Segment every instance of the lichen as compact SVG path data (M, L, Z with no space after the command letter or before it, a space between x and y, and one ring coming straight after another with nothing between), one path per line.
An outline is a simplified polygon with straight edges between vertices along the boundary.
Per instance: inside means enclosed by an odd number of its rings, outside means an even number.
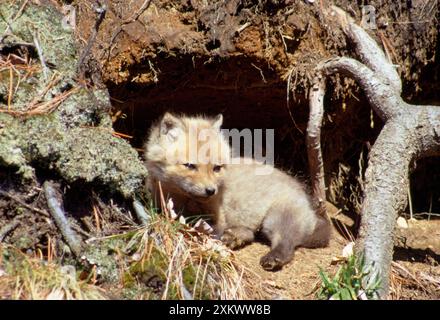
M118 237L104 240L90 245L85 248L83 255L83 259L82 263L86 265L91 265L95 266L100 278L106 282L115 283L119 282L120 272L117 255L122 253L123 248L126 243L124 238L116 238ZM124 259L122 255L121 259Z
M32 180L35 176L34 169L28 165L25 157L22 150L19 146L19 144L16 133L13 132L14 128L13 124L15 121L12 117L4 114L0 114L0 165L8 167L15 168L17 172L24 180Z
M62 25L62 15L49 5L36 5L27 3L23 11L11 24L10 35L4 38L3 47L15 48L21 43L33 43L37 39L49 70L46 78L42 72L43 68L40 64L38 70L32 73L17 85L9 105L4 104L9 95L9 72L0 78L0 108L4 111L22 112L20 117L0 113L0 165L15 168L18 175L22 177L23 181L35 179L35 166L53 171L67 182L83 181L89 183L96 183L113 192L119 193L126 197L131 197L136 190L140 188L147 173L135 150L124 140L113 135L112 122L107 112L111 106L107 90L82 87L75 81L78 58L78 51L75 47L72 31ZM50 102L54 97L73 89L72 93L53 110L45 112L41 115L23 116L23 112L27 111L32 102ZM1 17L15 17L22 3L13 4L0 4ZM7 23L0 18L0 35L7 29ZM37 57L34 63L41 63Z

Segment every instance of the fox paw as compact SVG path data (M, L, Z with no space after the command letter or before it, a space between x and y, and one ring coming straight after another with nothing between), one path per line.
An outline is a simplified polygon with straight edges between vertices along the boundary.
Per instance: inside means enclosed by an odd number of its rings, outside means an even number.
M263 268L264 269L268 271L275 271L280 270L285 263L286 263L285 260L279 253L275 252L269 252L269 253L262 257L260 261L260 264Z
M246 243L230 230L225 230L224 234L222 235L221 240L225 245L232 249L237 249L241 247Z

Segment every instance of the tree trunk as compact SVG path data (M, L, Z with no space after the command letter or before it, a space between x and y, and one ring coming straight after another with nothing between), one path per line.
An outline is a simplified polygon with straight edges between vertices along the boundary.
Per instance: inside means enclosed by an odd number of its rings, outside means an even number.
M414 153L410 137L411 131L398 123L388 123L383 129L371 150L366 174L365 197L362 208L362 220L360 232L360 246L364 251L365 261L368 265L375 263L378 267L373 270L374 274L370 274L369 281L375 281L378 272L386 275L392 259L393 247L393 237L398 212L404 211L407 203L407 189L409 185L408 169ZM381 284L381 288L388 288L388 277L384 277Z
M407 202L407 190L409 186L409 176L412 162L423 157L440 155L440 107L432 106L417 106L408 104L401 99L401 81L392 63L388 61L379 46L363 29L353 23L341 9L333 7L334 13L342 15L341 24L347 36L355 43L357 52L364 64L350 58L340 57L327 60L318 65L315 84L310 93L310 116L307 136L309 156L310 172L317 205L321 203L325 189L319 135L322 118L325 87L315 85L323 82L322 78L337 72L354 78L364 91L371 106L385 123L383 128L370 152L366 176L366 181L359 240L357 244L358 251L363 251L367 268L371 266L371 271L364 280L365 285L379 278L382 286L377 293L377 298L387 298L389 286L389 273L392 259L395 222L398 214L405 210Z

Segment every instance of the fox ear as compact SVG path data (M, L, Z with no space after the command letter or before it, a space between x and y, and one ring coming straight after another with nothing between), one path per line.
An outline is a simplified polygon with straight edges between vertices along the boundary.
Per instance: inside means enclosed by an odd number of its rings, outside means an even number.
M220 130L221 127L223 123L223 118L222 114L218 114L213 120L213 125L212 123L213 128L218 129L216 130Z
M165 113L161 121L160 126L160 133L161 135L165 135L174 140L176 139L179 134L182 124L179 118L178 118L170 113L166 112L168 113Z

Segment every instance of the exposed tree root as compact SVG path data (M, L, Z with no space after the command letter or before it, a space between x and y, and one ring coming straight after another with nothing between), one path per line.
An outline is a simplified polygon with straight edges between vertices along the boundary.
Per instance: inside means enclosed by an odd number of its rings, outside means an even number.
M329 59L318 65L317 70L318 74L316 79L317 87L311 90L310 97L311 110L308 135L308 145L313 186L315 193L315 201L322 203L324 193L323 166L320 148L319 136L323 110L323 100L325 91L322 79L337 72L354 78L364 91L371 106L385 123L385 125L371 150L366 175L364 198L362 209L362 219L358 249L364 251L366 262L374 267L366 279L367 282L375 281L376 277L380 277L382 286L378 294L379 298L387 298L389 286L389 275L392 258L394 228L398 213L404 211L407 203L407 190L412 162L423 157L440 155L440 107L430 106L410 105L401 99L401 80L394 66L388 60L378 44L360 27L354 24L341 9L333 7L333 11L341 18L341 25L348 38L356 44L356 50L363 63L350 58L340 57Z

